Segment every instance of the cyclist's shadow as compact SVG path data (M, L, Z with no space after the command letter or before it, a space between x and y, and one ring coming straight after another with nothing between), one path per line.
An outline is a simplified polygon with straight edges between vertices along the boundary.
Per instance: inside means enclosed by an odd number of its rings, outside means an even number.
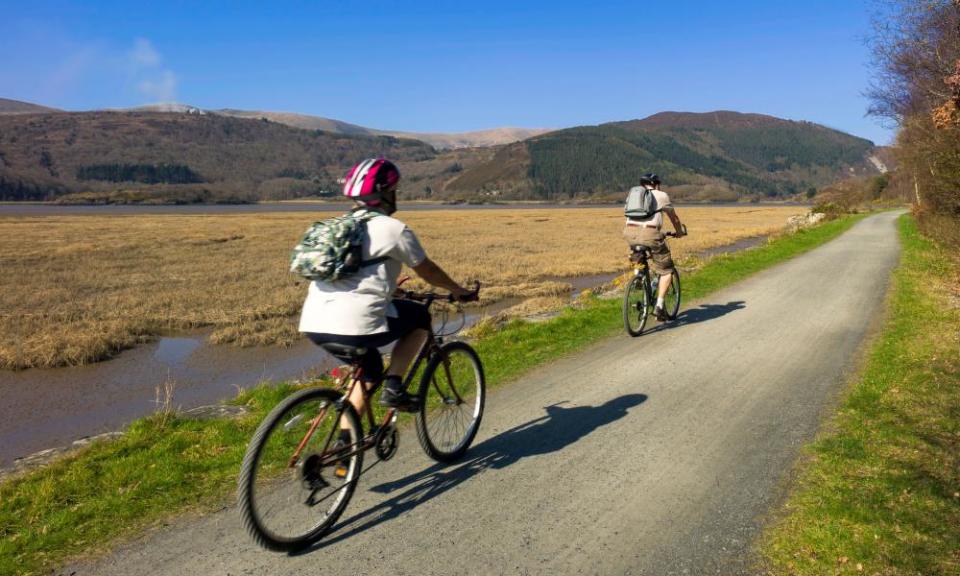
M373 486L372 491L388 494L399 492L391 498L340 523L337 527L338 532L319 542L304 552L343 540L394 518L418 505L444 493L483 471L504 468L525 457L558 451L575 442L598 428L621 418L627 414L628 409L643 403L648 397L643 394L628 394L611 400L600 406L579 406L564 408L560 403L545 407L546 415L513 428L472 447L467 453L466 460L451 464L437 464L401 479Z
M744 309L747 304L743 301L731 301L725 304L701 304L696 308L687 309L680 312L675 320L658 324L649 330L645 331L644 334L648 334L666 330L676 329L688 325L712 320L723 316L738 310Z

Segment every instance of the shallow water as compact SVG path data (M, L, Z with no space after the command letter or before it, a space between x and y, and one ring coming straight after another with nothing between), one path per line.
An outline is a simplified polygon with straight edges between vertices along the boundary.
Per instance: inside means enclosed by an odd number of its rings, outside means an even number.
M0 371L0 388L4 396L0 408L0 468L7 466L15 459L48 448L65 445L79 438L120 429L133 420L154 412L163 401L166 383L172 383L172 406L183 409L212 404L234 397L239 391L265 381L277 382L319 375L338 365L339 361L305 339L290 348L268 347L245 348L207 344L205 331L160 338L154 342L122 352L112 359L80 367L33 369L16 372ZM442 331L450 332L518 303L521 299L507 299L478 310L468 310L463 319L453 315ZM441 318L437 313L435 319L439 331Z
M240 388L250 387L264 380L278 381L308 376L336 365L334 360L307 340L290 348L245 348L206 345L203 335L168 337L123 353L110 360L81 367L27 370L16 372L0 372L0 389L4 390L0 410L0 467L7 465L15 458L54 446L64 445L78 438L119 429L131 421L156 410L158 394L162 400L164 382L173 382L172 405L186 409L219 401L234 396Z
M754 236L741 239L733 243L704 250L699 255L703 257L707 257L732 253L759 246L767 242L770 236Z

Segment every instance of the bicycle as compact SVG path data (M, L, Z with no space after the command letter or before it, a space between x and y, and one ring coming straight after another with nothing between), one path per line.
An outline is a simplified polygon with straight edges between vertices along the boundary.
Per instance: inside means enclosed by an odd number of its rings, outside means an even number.
M258 544L273 551L297 550L319 540L330 530L347 507L363 471L363 454L372 448L379 462L390 460L398 449L397 409L389 408L378 425L371 404L379 384L371 389L361 384L362 371L358 360L366 353L365 349L327 343L326 349L351 359L349 371L336 375L336 388L307 388L288 396L268 414L253 435L243 460L238 481L239 509L244 526ZM419 372L418 403L416 426L419 443L428 456L439 462L451 462L461 457L469 448L479 428L485 401L485 378L480 358L470 345L456 339L444 343L444 338L458 333L466 319L460 307L461 325L455 330L445 333L446 317L438 330L434 329L406 375L404 385L408 387ZM347 399L359 383L365 396L367 431L364 435L360 416ZM406 291L402 297L424 303L428 308L438 301L455 302L453 296ZM341 430L347 433L349 443L337 444Z
M622 308L623 319L625 328L629 335L635 337L641 334L646 324L648 315L652 314L657 297L660 277L656 274L651 281L648 261L651 257L649 248L639 245L632 245L630 259L634 266L634 274L625 287ZM678 314L681 300L681 289L680 278L678 270L674 269L669 289L665 296L665 303L664 310L669 320L675 320ZM668 232L664 236L675 238L679 237L676 233ZM684 235L686 230L684 226Z

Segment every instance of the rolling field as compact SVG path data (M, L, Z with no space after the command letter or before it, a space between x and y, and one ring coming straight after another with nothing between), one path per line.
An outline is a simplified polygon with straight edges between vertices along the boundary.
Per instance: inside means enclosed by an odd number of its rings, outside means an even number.
M302 213L259 214L7 217L0 221L0 369L84 364L98 360L156 336L199 327L212 328L211 342L245 345L287 345L299 338L295 323L307 284L287 271L288 253L310 222L310 215ZM622 211L621 207L563 209L402 211L397 215L419 235L429 255L461 282L477 279L484 283L483 298L488 303L505 297L552 298L570 290L563 278L613 273L627 268L625 244L621 237ZM671 243L675 257L681 261L695 253L752 236L782 231L789 216L806 212L805 207L686 207L678 210L691 235Z

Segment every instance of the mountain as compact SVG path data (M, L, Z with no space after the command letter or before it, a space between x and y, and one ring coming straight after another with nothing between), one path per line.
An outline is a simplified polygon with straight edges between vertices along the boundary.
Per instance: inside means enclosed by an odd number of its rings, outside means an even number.
M0 98L0 115L15 114L24 114L43 113L58 112L58 109L47 107L26 102L9 99Z
M557 130L507 144L440 150L423 141L384 134L358 126L313 116L236 111L205 111L189 105L166 104L136 111L64 112L0 115L0 199L47 199L72 194L93 201L179 202L278 199L335 194L338 180L353 163L370 156L387 156L398 162L404 175L403 196L436 200L519 199L590 201L619 200L644 172L655 171L663 177L667 191L682 201L803 197L840 179L878 174L884 167L884 153L870 142L817 124L735 112L691 113L666 112L642 119ZM304 128L288 126L298 121ZM504 139L518 136L508 131Z
M322 130L340 134L373 136L381 134L381 132L360 126L336 120L321 117L295 113L280 112L249 111L232 109L210 110L211 113L234 117L252 119L260 119L265 118L270 121L279 123L298 128L313 130Z
M264 119L304 129L319 129L343 134L366 135L382 135L423 141L440 150L475 147L495 146L514 142L549 132L549 129L534 129L507 127L458 133L428 133L380 130L368 128L336 120L321 117L295 113L252 111L230 109L210 110L213 113L243 118Z
M868 159L875 148L873 142L813 123L785 120L765 115L722 111L707 113L664 112L643 119L572 128L548 133L501 148L492 159L461 174L446 187L454 192L475 190L506 197L521 196L556 199L621 195L646 172L658 172L669 189L681 199L735 199L747 197L785 197L817 188L846 177L879 173L878 167Z
M431 146L422 142L385 136L346 135L317 130L303 130L268 121L236 118L214 114L142 112L127 111L12 115L0 115L0 199L40 199L72 192L103 192L147 189L203 200L289 198L338 189L336 181L351 164L372 156L387 156L403 164L432 159L438 154Z
M496 146L524 140L536 136L550 132L553 129L502 127L493 129L456 133L434 133L379 131L375 132L400 138L411 138L427 142L439 150L463 148Z

